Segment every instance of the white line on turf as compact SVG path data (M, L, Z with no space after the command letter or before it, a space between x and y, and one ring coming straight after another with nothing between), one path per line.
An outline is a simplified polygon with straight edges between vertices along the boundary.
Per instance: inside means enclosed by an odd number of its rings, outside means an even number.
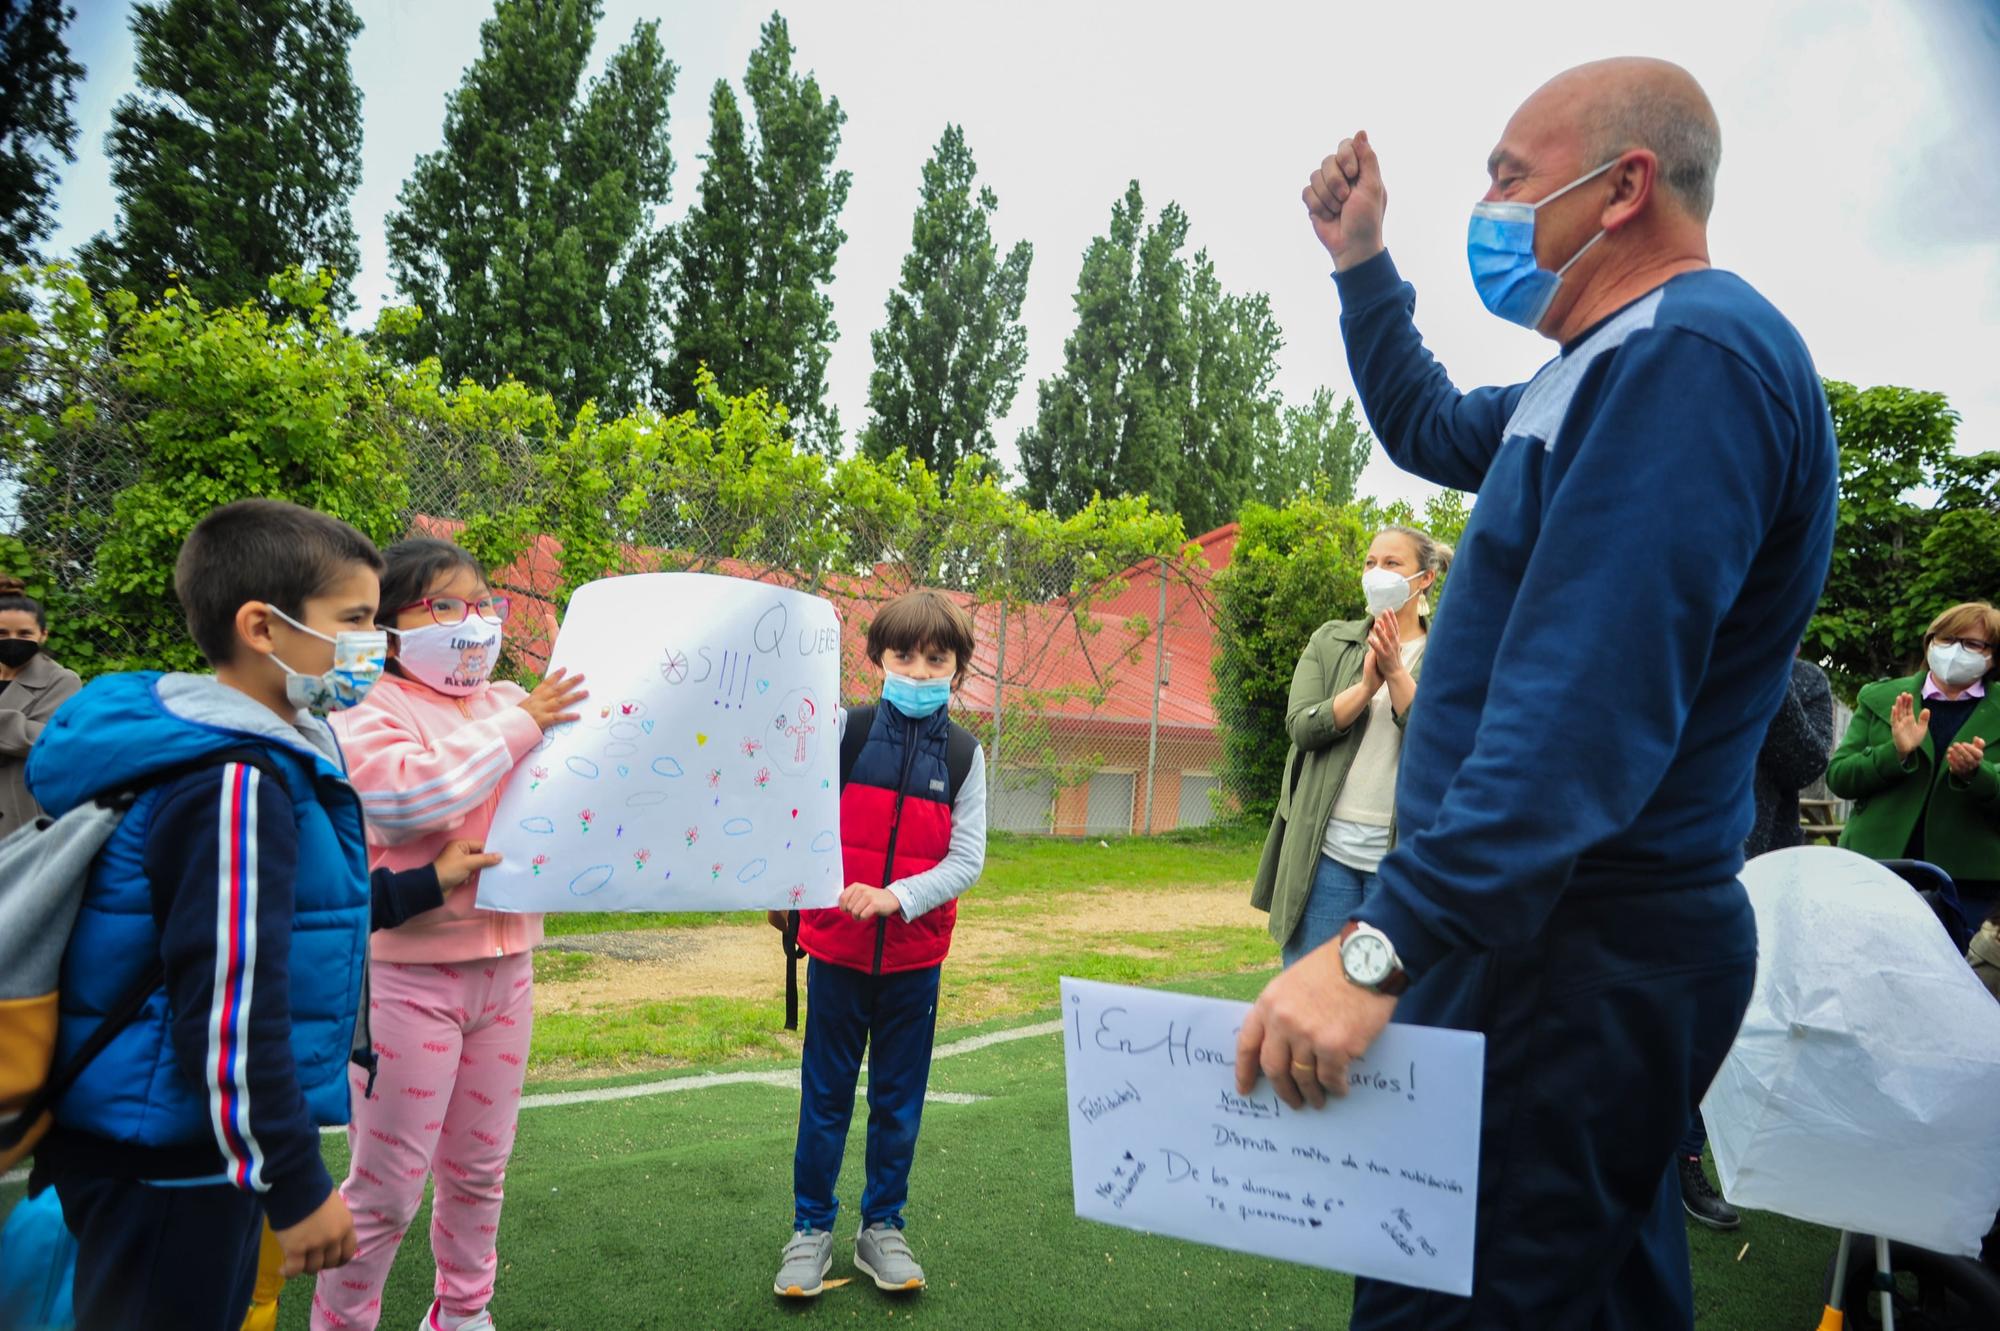
M524 1095L522 1109L598 1103L739 1084L760 1084L789 1089L798 1085L799 1069L791 1068L779 1071L700 1074L622 1086ZM969 1037L933 1049L933 1060L959 1056L1006 1043L1061 1032L1061 1021L1050 1021ZM926 1102L959 1105L977 1103L987 1098L967 1093L927 1091ZM19 1169L0 1177L0 1186L25 1181L28 1170ZM345 1132L345 1127L322 1128L324 1136Z
M522 1109L604 1102L738 1084L759 1084L788 1088L798 1085L799 1069L792 1068L781 1071L700 1074L630 1085L563 1092L538 1093L522 1097ZM1061 1021L1050 1021L962 1039L933 1049L933 1060L963 1055L1005 1043L1061 1032ZM926 1102L962 1105L980 1102L988 1097L958 1092L929 1091ZM25 1167L0 1176L0 1187L24 1181L29 1174ZM322 1128L323 1136L344 1132L345 1127Z

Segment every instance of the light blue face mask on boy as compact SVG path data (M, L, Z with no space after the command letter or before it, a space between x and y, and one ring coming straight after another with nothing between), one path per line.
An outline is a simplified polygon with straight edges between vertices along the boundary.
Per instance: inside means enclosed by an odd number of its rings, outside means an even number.
M1539 266L1534 252L1535 211L1607 171L1621 159L1616 157L1534 203L1509 202L1484 202L1474 205L1468 231L1468 255L1474 286L1487 309L1495 315L1532 330L1537 329L1559 289L1563 274L1608 233L1602 229L1554 273Z
M952 682L950 677L922 680L917 680L885 670L882 700L907 717L918 720L929 717L949 702Z

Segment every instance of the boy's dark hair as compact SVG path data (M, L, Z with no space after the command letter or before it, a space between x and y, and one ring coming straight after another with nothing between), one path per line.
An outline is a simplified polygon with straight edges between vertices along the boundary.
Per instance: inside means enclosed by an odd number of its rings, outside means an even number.
M40 602L26 594L25 585L19 579L9 576L0 576L0 612L27 612L34 617L38 629L45 632L47 628L45 610Z
M868 659L880 667L886 651L913 653L932 647L956 653L955 686L962 682L968 670L974 648L974 624L967 612L941 592L926 589L909 592L886 604L869 625L866 646Z
M183 545L176 563L174 585L196 645L210 665L221 666L233 660L237 644L235 618L244 603L265 602L295 617L302 617L304 604L357 563L379 574L384 569L381 554L364 534L341 520L287 502L250 498L217 508L198 523Z
M449 541L420 536L399 542L384 551L385 565L382 577L378 622L386 627L392 626L395 615L404 608L423 599L439 581L460 568L469 568L483 578L486 572L472 555Z

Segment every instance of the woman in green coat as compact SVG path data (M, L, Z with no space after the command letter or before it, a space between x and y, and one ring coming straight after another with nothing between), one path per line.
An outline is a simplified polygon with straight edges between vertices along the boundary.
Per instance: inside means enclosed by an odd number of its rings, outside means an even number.
M1415 696L1428 629L1426 597L1450 563L1451 548L1416 529L1392 525L1371 542L1361 580L1371 619L1329 622L1314 633L1296 668L1287 707L1286 725L1290 740L1277 807L1256 878L1251 904L1267 912L1286 966L1332 940L1359 906L1394 838L1394 800L1402 731Z
M1988 691L1995 673L1995 643L2000 640L2000 614L1982 602L1957 605L1935 618L1923 640L1925 670L1913 676L1876 682L1861 689L1846 737L1831 759L1826 775L1828 788L1838 797L1855 801L1839 845L1875 859L1914 858L1937 864L1953 877L1972 924L1986 917L2000 891L2000 771L1985 749L2000 737L2000 698Z

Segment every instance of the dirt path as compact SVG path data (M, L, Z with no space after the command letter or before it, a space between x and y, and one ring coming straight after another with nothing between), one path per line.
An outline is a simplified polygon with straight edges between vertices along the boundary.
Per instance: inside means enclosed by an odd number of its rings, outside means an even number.
M574 935L548 940L542 948L589 954L597 960L588 974L575 980L547 981L537 984L536 1008L556 1012L696 996L764 998L783 974L775 932L760 922L685 930L651 930ZM1107 951L1132 934L1225 926L1262 927L1266 917L1248 906L1246 884L1231 883L1169 891L1102 888L1068 894L1054 907L1043 901L1004 903L982 908L975 900L965 905L953 945L953 963L970 966L1048 949L1053 941L1067 946L1094 941Z

